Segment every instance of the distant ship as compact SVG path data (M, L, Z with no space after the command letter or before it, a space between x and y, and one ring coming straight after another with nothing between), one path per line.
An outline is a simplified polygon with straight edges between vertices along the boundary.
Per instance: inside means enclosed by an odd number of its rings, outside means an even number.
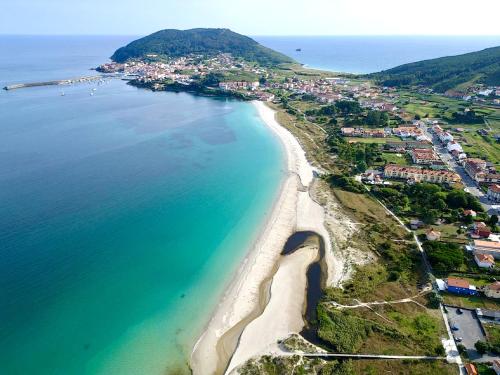
M296 50L297 52L301 52L301 48L297 48Z

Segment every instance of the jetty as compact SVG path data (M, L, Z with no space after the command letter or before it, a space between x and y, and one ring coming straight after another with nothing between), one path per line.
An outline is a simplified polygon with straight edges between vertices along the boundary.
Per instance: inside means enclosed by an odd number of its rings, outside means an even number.
M36 87L43 86L64 85L68 85L78 83L90 82L100 80L104 78L102 75L97 75L93 76L88 76L75 78L71 79L57 80L41 82L23 83L18 84L14 84L3 87L4 90L12 90L24 88Z

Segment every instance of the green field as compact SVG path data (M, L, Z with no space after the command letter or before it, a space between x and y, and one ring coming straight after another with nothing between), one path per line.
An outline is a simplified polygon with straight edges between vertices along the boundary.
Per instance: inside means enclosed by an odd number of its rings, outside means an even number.
M408 155L404 154L393 153L383 152L382 157L387 164L407 165L411 165L411 161Z
M443 293L444 300L444 304L461 307L468 308L476 308L491 309L496 310L500 309L500 302L493 299L490 299L478 296L464 296L448 293Z
M348 142L355 143L371 143L384 144L389 141L399 141L399 138L392 136L384 138L373 138L353 137L345 137L345 138Z

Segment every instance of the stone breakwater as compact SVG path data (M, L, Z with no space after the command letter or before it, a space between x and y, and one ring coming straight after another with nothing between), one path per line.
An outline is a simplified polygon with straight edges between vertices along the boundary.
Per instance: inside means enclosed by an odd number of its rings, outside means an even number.
M97 75L93 76L88 76L70 79L58 80L40 82L24 83L8 85L2 88L5 90L12 90L24 88L37 87L44 86L65 85L69 85L78 83L82 83L96 81L104 79L102 75Z

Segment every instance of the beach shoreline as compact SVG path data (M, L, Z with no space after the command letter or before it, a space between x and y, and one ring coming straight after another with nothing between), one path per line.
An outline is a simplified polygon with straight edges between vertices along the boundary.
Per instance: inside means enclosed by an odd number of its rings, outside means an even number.
M194 374L219 374L236 367L245 360L269 348L282 334L295 332L303 327L304 323L302 316L305 293L305 270L314 259L313 255L298 255L286 261L287 274L293 275L299 268L304 277L291 278L279 272L281 252L288 237L298 230L313 230L324 238L327 252L331 251L329 235L324 225L324 209L310 198L308 190L313 181L313 168L308 162L304 151L295 137L277 122L275 116L276 112L263 103L254 101L254 105L262 121L279 139L284 148L286 159L287 172L271 213L260 235L248 253L222 297L203 333L196 343L191 354L190 363ZM275 330L268 329L265 340L254 339L248 328L251 325L267 324L269 314L265 314L267 306L276 306L287 302L285 294L278 292L286 287L294 292L295 305L286 308L280 328ZM271 286L274 290L271 296Z

